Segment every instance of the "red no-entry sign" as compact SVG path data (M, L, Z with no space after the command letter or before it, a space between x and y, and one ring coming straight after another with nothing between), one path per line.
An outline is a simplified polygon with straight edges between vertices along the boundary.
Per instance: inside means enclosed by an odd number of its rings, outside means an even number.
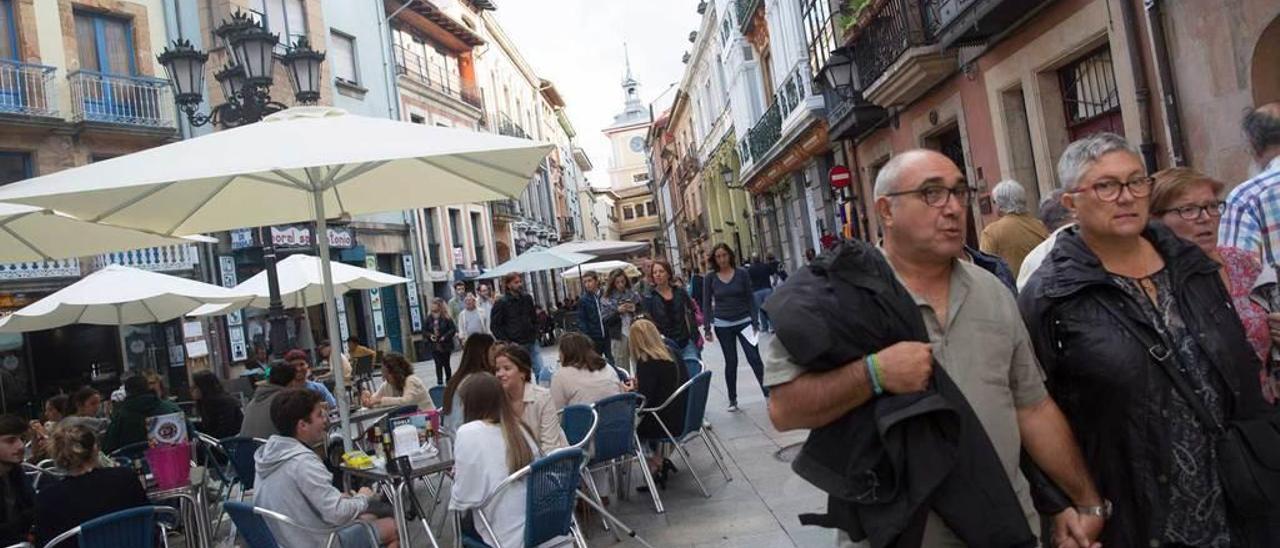
M829 172L829 177L830 183L833 188L840 189L849 186L852 178L850 170L846 167L841 165L836 165L831 168Z

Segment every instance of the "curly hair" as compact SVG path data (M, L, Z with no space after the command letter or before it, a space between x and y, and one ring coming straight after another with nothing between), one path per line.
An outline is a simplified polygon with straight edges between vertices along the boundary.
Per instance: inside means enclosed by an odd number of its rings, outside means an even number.
M98 444L96 436L92 429L78 424L69 424L64 422L58 425L51 434L51 452L56 465L61 469L71 471L79 468L88 463L96 462L98 451Z

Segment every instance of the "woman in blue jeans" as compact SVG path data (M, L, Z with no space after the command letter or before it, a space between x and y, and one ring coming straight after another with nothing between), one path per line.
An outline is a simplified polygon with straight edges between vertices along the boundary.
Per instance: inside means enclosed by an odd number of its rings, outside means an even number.
M726 244L721 243L712 248L711 271L706 275L703 286L704 331L709 342L719 339L725 362L725 379L730 403L728 411L738 411L736 386L738 358L735 342L740 341L742 349L765 396L769 394L763 383L763 366L756 343L749 340L743 332L747 329L757 330L754 311L754 295L748 273L744 269L737 267L735 254Z

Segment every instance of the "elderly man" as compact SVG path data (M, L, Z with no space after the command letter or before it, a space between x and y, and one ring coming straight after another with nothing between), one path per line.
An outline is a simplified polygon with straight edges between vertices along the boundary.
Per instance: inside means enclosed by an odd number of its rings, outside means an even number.
M1255 253L1264 265L1274 265L1280 262L1280 230L1275 229L1280 220L1280 102L1272 102L1256 108L1244 118L1243 129L1249 140L1254 157L1257 175L1239 185L1228 195L1226 211L1220 222L1219 246L1234 247Z
M1000 218L984 228L981 234L979 247L983 252L993 254L1003 258L1013 271L1015 278L1026 255L1049 235L1044 223L1028 213L1026 193L1024 187L1016 181L1006 180L996 185L991 193Z
M1031 531L1040 531L1038 515L1032 504L1028 482L1018 467L1023 448L1038 466L1065 491L1077 507L1064 509L1054 517L1059 540L1089 546L1102 529L1103 519L1094 515L1104 505L1085 469L1079 449L1060 410L1047 393L1043 377L1013 296L992 274L957 258L963 248L965 217L973 195L960 170L947 157L933 151L915 150L896 155L881 171L875 183L875 210L884 228L883 253L902 284L914 298L929 333L930 344L902 341L874 353L878 379L874 386L864 357L827 371L808 371L795 362L777 337L765 336L762 343L766 367L765 382L770 387L769 414L778 430L823 427L874 399L875 386L890 394L906 394L925 390L934 358L944 368L973 409L986 432L1013 487ZM924 530L924 547L962 545L954 533L931 512ZM863 546L855 543L842 531L839 538L841 546Z

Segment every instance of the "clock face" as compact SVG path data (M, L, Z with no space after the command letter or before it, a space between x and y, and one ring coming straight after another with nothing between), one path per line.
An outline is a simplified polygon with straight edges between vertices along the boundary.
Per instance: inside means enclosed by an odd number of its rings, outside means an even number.
M644 143L644 139L637 136L630 139L629 145L632 151L638 153L643 149Z

